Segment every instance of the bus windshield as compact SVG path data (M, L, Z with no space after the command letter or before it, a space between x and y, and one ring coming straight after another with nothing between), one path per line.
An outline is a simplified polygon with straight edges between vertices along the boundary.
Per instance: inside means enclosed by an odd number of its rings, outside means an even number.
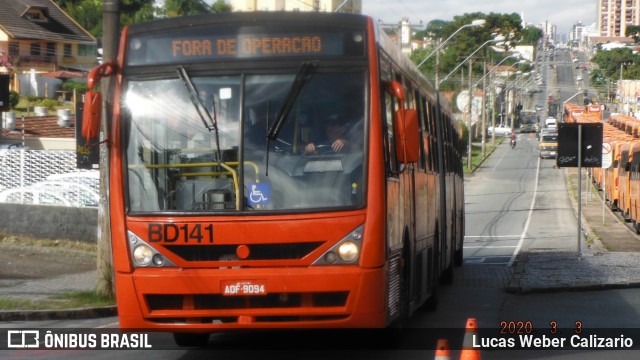
M128 212L182 212L312 211L329 208L352 208L364 206L364 125L365 71L315 72L298 93L277 137L269 140L267 133L281 107L286 101L296 73L218 75L214 76L192 75L188 78L195 88L200 101L194 102L188 89L180 78L162 79L128 79L122 95L123 109L122 115L128 207ZM198 104L203 104L216 126L204 124Z

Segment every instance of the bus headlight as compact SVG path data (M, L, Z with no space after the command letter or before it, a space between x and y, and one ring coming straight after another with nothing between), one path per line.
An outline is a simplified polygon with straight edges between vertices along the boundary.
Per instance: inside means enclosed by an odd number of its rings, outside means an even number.
M364 225L360 225L348 234L320 256L313 262L313 265L357 265L361 250L363 238L364 238L363 233Z
M148 246L144 245L139 245L134 248L133 257L136 265L141 266L147 266L151 263L153 256L153 252Z
M338 249L338 253L341 259L346 262L351 262L358 258L359 252L359 247L354 243L350 241L346 241L341 244Z
M132 262L134 267L176 267L175 264L154 248L132 232L128 230L128 244Z

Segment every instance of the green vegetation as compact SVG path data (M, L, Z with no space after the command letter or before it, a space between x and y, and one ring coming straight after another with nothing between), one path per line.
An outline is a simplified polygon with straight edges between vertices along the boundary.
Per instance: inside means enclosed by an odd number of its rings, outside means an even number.
M165 0L163 6L155 7L155 0L121 0L120 11L120 23L121 27L131 24L160 18L210 13L231 12L231 6L226 4L224 0L218 0L211 5L207 5L203 0ZM55 3L63 9L66 13L77 21L82 27L86 29L95 37L102 37L103 29L102 19L103 0L54 0Z
M0 244L10 244L28 246L51 247L85 251L95 253L97 248L95 243L82 242L70 240L62 239L50 240L52 239L40 239L24 236L12 236L0 233Z
M18 104L20 100L20 96L18 92L14 91L10 91L10 96L9 98L10 106L12 109L16 107Z
M52 271L58 271L43 265L42 269L34 269L34 266L46 258L54 256L64 265L82 258L84 264L95 262L97 247L95 243L88 243L70 240L57 240L41 239L24 236L14 236L0 233L0 243L7 252L14 248L13 253L17 251L26 256L18 264L26 269L37 270L36 279L45 276ZM40 298L18 297L3 295L0 289L0 310L21 310L66 309L115 305L115 300L111 297L98 295L96 291L72 291L61 294L50 296L44 299ZM23 281L21 277L14 281ZM35 276L30 271L28 276ZM49 248L61 249L55 251ZM14 273L20 272L18 268Z
M46 107L50 111L54 111L58 109L67 109L70 107L62 103L55 99L47 99L40 97L28 96L19 97L19 101L16 105L11 108L18 113L24 113L25 116L32 116L34 111L34 106L42 106Z
M482 154L482 149L481 144L474 143L472 147L472 164L471 168L467 168L467 155L463 156L463 168L465 174L469 174L475 171L490 155L495 149L492 145L492 142L490 138L487 138L485 145L486 153L485 157ZM505 139L502 137L496 137L496 145L499 145Z
M437 47L438 41L443 41L456 32L455 39L447 43L440 53L438 72L442 77L449 73L467 56L472 53L483 44L499 35L503 36L505 40L490 46L486 46L477 53L478 57L489 59L494 65L510 54L501 51L512 49L517 45L533 45L542 37L542 33L537 29L522 29L522 20L518 14L497 14L469 13L459 16L455 16L453 21L434 20L429 23L424 31L416 33L415 38L428 38L434 40L431 47L415 51L411 56L414 63L419 63L430 54ZM426 77L430 79L435 79L436 66L436 56L431 56L420 68ZM459 77L440 84L443 90L457 89L461 85L456 83ZM468 27L457 33L460 28L471 23L475 20L485 20L484 26ZM483 61L476 61L473 65L473 73L480 74L483 70ZM502 63L507 66L518 63L518 59L511 58ZM527 65L518 65L523 72L527 71Z
M46 300L40 300L34 301L26 299L20 299L4 297L0 297L0 309L5 311L10 310L59 310L79 308L106 306L115 305L115 299L98 295L93 291L79 291L77 292L71 292L59 295L53 296Z
M77 94L80 94L84 93L88 91L88 87L86 83L84 82L80 82L72 80L67 80L62 84L62 88L63 90L71 93L75 90Z

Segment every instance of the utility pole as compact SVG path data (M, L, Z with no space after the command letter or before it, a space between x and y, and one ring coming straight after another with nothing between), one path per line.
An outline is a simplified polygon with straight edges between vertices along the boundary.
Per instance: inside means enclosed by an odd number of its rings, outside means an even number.
M486 155L486 90L486 85L487 63L485 58L483 65L483 74L482 82L483 80L482 89L482 101L481 105L482 113L482 134L481 132L482 140L482 151L483 159ZM495 133L495 129L493 132Z
M474 135L471 130L472 122L472 102L473 98L472 79L472 75L473 57L469 62L469 89L468 112L468 155L467 168L471 170L472 164L472 142Z
M438 90L439 90L439 69L440 55L439 51L436 52L435 73L435 89ZM438 41L435 45L440 46Z
M113 266L111 244L109 192L109 173L110 159L108 145L102 141L110 138L110 131L112 114L113 94L112 88L113 82L111 77L104 77L101 83L101 89L103 96L101 129L100 160L100 199L98 213L97 266L97 294L114 297ZM116 60L119 40L120 0L104 0L103 5L103 62Z

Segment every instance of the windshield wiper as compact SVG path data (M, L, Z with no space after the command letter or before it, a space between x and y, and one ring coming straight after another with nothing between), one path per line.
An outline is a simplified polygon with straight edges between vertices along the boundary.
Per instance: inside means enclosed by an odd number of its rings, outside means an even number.
M180 65L177 68L177 73L182 80L189 92L191 101L206 129L210 131L215 131L215 138L217 154L217 158L220 163L222 160L219 139L219 133L217 123L217 118L215 110L215 106L213 116L202 102L194 85L184 67Z
M267 136L270 141L273 141L277 139L280 131L286 120L296 100L303 88L311 78L315 70L318 66L317 63L305 62L301 66L289 91L284 103L277 113L275 121L269 129Z

